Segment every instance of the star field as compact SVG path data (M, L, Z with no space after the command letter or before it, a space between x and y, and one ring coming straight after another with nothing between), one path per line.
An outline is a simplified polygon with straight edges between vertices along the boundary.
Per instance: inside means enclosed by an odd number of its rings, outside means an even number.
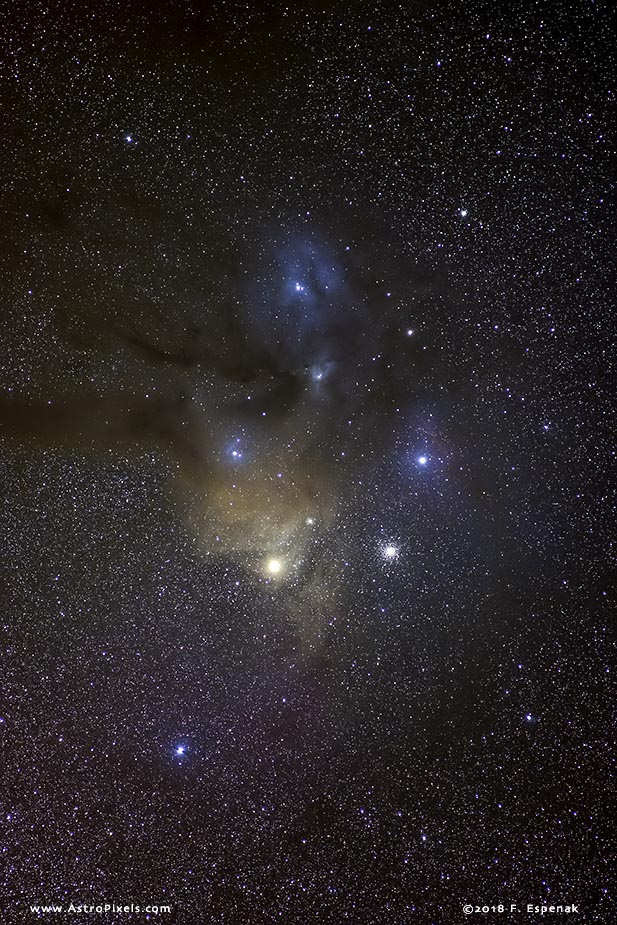
M615 908L610 800L615 790L614 369L614 31L608 3L316 3L36 3L3 13L1 69L5 138L0 264L4 287L0 368L0 466L2 477L2 609L0 915L1 922L167 920L189 925L388 925L537 920L526 904L579 903L578 922L608 923ZM37 914L31 905L114 901L171 904L172 914ZM520 912L464 914L463 906L501 903Z

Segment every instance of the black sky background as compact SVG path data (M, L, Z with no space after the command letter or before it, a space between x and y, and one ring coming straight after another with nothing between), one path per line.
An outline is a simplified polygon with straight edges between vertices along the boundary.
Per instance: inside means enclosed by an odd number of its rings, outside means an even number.
M176 3L11 5L2 9L2 337L0 415L2 486L2 598L3 922L31 921L31 903L170 902L180 923L454 923L467 903L517 903L521 912L481 917L525 922L527 902L581 903L580 922L607 922L614 907L610 813L614 795L614 339L614 36L608 3L537 4ZM284 563L280 579L266 572L271 555Z

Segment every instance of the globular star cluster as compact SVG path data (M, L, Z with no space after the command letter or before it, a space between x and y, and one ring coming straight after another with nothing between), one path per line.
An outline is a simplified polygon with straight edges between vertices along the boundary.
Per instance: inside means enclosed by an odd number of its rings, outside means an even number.
M610 338L614 238L610 124L615 38L608 4L566 0L556 4L324 3L40 3L14 4L2 21L5 154L2 160L3 349L0 364L0 461L3 493L2 750L1 922L29 922L31 905L110 901L171 904L173 921L189 925L449 923L463 919L463 904L518 904L579 904L584 922L609 922L615 899L608 861L615 844L605 798L614 786L615 585L611 565L614 364Z

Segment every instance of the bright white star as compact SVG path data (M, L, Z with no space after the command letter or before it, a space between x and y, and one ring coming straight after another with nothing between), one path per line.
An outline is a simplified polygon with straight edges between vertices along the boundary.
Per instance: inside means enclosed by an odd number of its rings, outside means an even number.
M383 550L383 554L386 559L393 559L397 557L398 553L398 548L394 545L390 544L385 546Z
M428 456L422 455L418 457L418 463L423 466L427 464L428 460Z

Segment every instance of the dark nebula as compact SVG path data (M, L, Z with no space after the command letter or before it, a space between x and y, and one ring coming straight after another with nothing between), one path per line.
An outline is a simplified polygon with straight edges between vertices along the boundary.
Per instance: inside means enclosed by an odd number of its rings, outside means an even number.
M614 788L614 213L612 102L616 37L607 3L316 3L35 3L10 3L0 18L4 150L2 154L0 436L3 565L0 726L3 760L0 922L171 921L189 925L394 925L467 921L536 921L529 905L578 905L580 922L609 922L615 905L608 861L615 849L607 797ZM141 910L74 911L107 904Z

